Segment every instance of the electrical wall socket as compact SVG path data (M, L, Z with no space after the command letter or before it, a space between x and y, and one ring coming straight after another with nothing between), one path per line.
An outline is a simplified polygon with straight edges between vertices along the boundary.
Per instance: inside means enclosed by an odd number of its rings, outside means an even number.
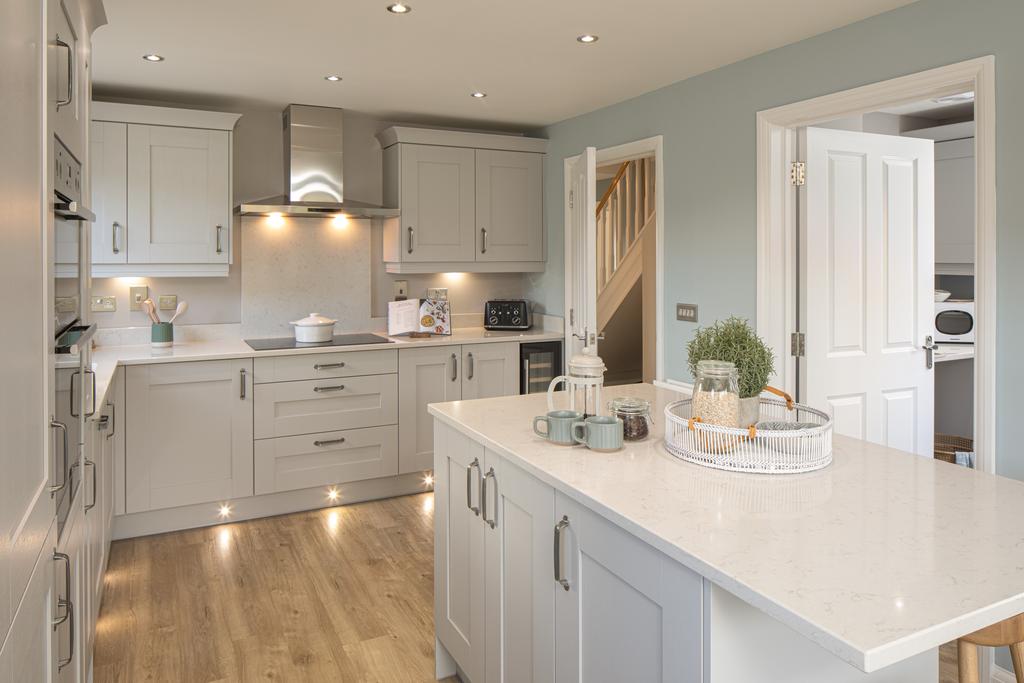
M408 299L408 281L404 280L395 280L393 283L393 300L398 301Z
M158 310L176 310L177 304L177 295L162 295L158 297Z
M91 312L116 312L116 296L95 296L91 298Z
M130 296L129 298L131 311L142 311L141 303L149 297L148 286L136 286L130 288Z
M434 300L448 300L448 288L427 288L426 298Z
M682 321L695 323L698 322L698 306L695 304L676 303L676 313L678 321Z

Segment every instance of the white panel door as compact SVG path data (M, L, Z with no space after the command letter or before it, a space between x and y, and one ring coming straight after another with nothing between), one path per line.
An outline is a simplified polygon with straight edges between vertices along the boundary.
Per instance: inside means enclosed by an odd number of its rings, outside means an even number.
M476 150L476 261L542 261L544 256L542 155L534 153L488 150Z
M555 679L560 683L661 683L668 681L680 683L697 683L702 680L702 578L600 516L557 492L555 496L555 519L563 522L559 543L560 577L569 588L556 587Z
M126 512L131 513L253 495L253 425L251 359L129 366L126 373Z
M570 169L570 184L569 195L566 199L569 233L567 248L571 256L571 278L566 284L569 308L569 323L566 327L565 351L567 359L578 353L587 345L597 348L597 315L596 242L596 149L588 146L574 161Z
M933 141L846 131L809 128L801 132L807 167L806 185L800 195L801 317L806 335L806 355L800 367L801 401L833 411L836 432L931 457L933 437L934 374L927 366L926 338L933 333L934 227Z
M484 682L485 642L485 544L488 528L480 516L480 485L485 455L484 447L440 422L434 433L435 510L434 515L435 534L434 615L436 635L470 680L476 683Z
M127 123L95 121L91 124L90 151L90 176L92 209L97 219L92 225L92 263L127 263Z
M227 263L230 255L231 205L229 132L222 131L128 124L128 223L131 232L127 241L130 263Z
M399 473L421 472L433 468L434 428L434 419L427 411L427 404L462 399L463 384L459 373L461 350L459 346L404 349L399 350L399 397L398 402L399 424Z
M431 262L474 261L476 248L474 223L475 215L475 158L473 149L406 144L401 147L401 237L400 257L403 262Z
M474 399L515 395L519 393L519 342L504 342L483 344L467 345L462 347L463 362L462 399Z
M484 465L487 507L482 512L488 528L486 536L486 683L492 683L554 683L555 609L555 590L557 586L553 576L554 489L488 450Z

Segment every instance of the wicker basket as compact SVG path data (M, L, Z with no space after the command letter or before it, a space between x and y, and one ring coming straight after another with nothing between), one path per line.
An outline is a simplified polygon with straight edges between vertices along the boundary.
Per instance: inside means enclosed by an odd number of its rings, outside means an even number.
M832 462L832 420L827 413L796 403L787 396L785 400L760 398L760 422L782 422L804 425L799 428L783 429L734 428L705 423L692 413L692 399L687 399L671 403L665 407L665 446L670 453L684 460L712 468L753 473L778 474L807 472L825 467Z
M974 452L973 439L965 437L941 434L935 434L934 441L934 457L936 459L955 464L956 460L954 455L958 452Z

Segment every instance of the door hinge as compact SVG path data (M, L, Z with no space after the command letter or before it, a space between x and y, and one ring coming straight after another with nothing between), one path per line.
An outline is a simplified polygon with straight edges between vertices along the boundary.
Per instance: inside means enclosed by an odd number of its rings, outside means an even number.
M791 355L795 357L804 357L805 353L805 334L801 332L795 332L791 334Z
M574 309L570 308L569 315L570 321L569 319L570 328L574 327L575 321L575 314Z
M806 166L805 162L792 162L790 169L790 184L797 187L804 186L806 182Z
M571 210L574 206L574 191L570 190L569 195L569 207Z

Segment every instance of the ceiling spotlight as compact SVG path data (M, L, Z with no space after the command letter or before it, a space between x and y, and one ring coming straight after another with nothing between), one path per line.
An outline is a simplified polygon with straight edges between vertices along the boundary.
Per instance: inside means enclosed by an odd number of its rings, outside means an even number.
M412 11L412 7L408 5L401 2L396 2L389 5L386 8L388 12L396 14L404 14L408 13Z
M478 99L481 99L487 97L487 93L480 91L475 91L471 93L471 97Z
M153 53L149 54L142 55L142 59L149 62L161 62L165 59L163 56Z
M586 44L590 44L596 42L599 38L598 36L590 34L584 34L577 37L576 40L581 43Z
M332 82L337 82L343 80L340 76L332 74L333 75L328 75L323 78L326 80Z

